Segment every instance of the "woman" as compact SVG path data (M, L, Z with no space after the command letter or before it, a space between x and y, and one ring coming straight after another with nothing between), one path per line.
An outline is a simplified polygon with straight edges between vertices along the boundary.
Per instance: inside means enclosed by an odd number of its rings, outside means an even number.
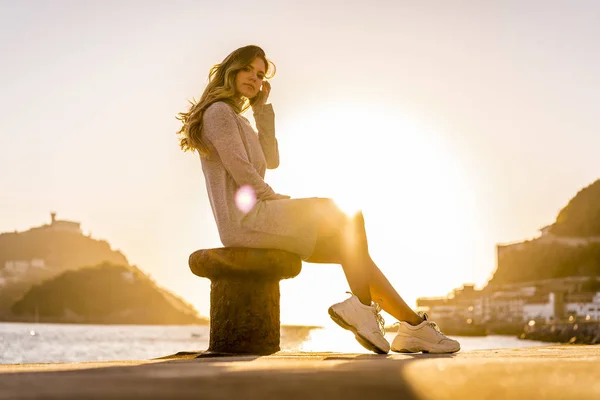
M288 196L276 193L264 180L266 169L278 168L279 162L278 144L275 135L273 106L266 103L272 86L266 79L274 76L274 67L261 48L251 45L237 49L209 71L209 82L200 100L192 104L188 111L178 115L183 124L179 132L181 149L199 152L211 207L223 245L229 247L272 248L297 253L307 263L341 263L351 291L349 298L328 308L331 318L342 327L353 331L358 341L366 348L377 353L387 354L391 346L384 337L383 320L379 314L380 307L400 321L397 335L390 349L400 352L454 352L460 349L458 342L447 337L422 313L417 314L406 304L372 260L369 254L363 217L361 212L350 218L337 207L331 199L321 198L292 199ZM254 131L248 120L239 115L250 107L251 106L258 133Z

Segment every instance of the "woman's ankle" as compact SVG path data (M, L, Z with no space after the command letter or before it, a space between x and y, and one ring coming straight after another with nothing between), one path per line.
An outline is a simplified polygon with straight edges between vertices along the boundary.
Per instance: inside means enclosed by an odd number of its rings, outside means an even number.
M356 296L361 303L366 306L370 306L372 304L372 300L370 294L366 295L363 294L361 295L355 293Z
M413 326L416 326L420 324L424 321L421 317L416 314L415 314L409 319L408 319L404 321Z

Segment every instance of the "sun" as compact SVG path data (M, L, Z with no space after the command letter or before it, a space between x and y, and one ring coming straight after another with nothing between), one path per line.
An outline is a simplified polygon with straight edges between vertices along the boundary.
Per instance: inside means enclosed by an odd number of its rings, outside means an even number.
M410 305L426 290L430 293L446 293L460 274L466 276L473 267L470 263L473 243L479 241L480 231L477 221L481 215L468 174L461 165L456 152L443 138L449 136L399 110L366 104L340 107L334 102L317 108L302 110L302 117L283 121L279 126L279 140L284 168L269 177L275 177L274 186L296 197L329 197L350 217L359 210L363 212L369 240L369 252L380 268L398 288L400 293ZM309 268L311 290L323 294L347 290L342 276L336 276L340 281L331 281L328 270ZM282 309L282 316L293 315L300 319L308 320L320 305L297 307L290 301L290 309ZM307 285L308 282L290 281L288 291L297 285ZM411 285L410 282L423 282L427 284ZM298 286L298 293L307 288Z
M332 197L335 203L347 216L351 217L355 215L360 211L362 211L364 206L362 202L357 198L355 194L351 194L341 195L339 194Z

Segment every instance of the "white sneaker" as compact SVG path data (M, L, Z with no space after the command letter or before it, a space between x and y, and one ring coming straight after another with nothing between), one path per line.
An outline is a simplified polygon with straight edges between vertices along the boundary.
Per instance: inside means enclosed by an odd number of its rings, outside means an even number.
M357 340L362 346L371 351L381 354L386 354L390 351L390 346L388 342L384 337L384 321L381 315L379 315L380 308L378 304L374 302L370 307L361 303L357 296L353 295L343 302L332 305L329 309L329 314L333 321L345 329L350 330L354 333Z
M418 315L422 317L424 321L418 325L414 326L402 321L399 323L398 332L392 343L391 350L396 352L405 353L413 353L417 352L430 353L452 353L460 350L460 346L459 342L444 335L434 321L430 321L426 313L419 312Z

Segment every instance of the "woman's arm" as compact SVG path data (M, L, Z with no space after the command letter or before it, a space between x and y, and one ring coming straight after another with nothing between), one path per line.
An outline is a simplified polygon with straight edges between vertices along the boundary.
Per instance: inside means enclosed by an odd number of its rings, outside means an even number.
M258 136L266 161L268 169L274 169L278 167L280 161L279 157L278 144L275 134L274 112L273 109L272 104L266 104L252 109L258 132Z
M241 138L238 125L237 125L235 112L226 104L222 102L217 102L208 107L203 116L203 135L215 148L225 168L232 177L238 186L249 185L254 189L257 200L267 200L278 196L269 185L268 185L250 162Z

